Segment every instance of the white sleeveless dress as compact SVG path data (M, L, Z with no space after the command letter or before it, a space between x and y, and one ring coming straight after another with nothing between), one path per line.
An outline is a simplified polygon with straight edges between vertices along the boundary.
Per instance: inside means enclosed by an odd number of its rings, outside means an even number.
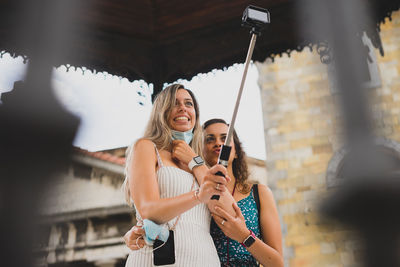
M220 261L216 249L210 234L210 223L211 219L210 214L205 204L199 204L182 214L174 230L175 254L175 264L166 266L175 266L186 267L190 266L197 267L211 266L220 267ZM163 166L159 153L156 148L157 159L160 167L157 173L158 182L161 198L168 198L177 196L188 192L191 190L194 178L193 175L181 169L170 166ZM153 266L153 258L152 247L145 246L144 248L134 251L130 251L128 258L125 267L142 267ZM169 228L174 225L176 218L168 222ZM143 221L140 215L137 211L136 217L138 221ZM196 181L194 189L199 187Z

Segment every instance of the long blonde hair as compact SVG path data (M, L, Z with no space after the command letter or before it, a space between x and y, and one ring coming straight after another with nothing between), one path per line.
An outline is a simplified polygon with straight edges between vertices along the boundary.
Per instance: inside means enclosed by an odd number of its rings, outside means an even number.
M172 84L161 91L157 96L154 102L151 114L142 139L147 139L153 142L159 150L171 150L172 134L171 130L168 124L168 117L176 101L176 92L180 89L184 89L189 93L192 98L196 115L195 114L196 121L193 130L193 138L190 145L195 153L203 157L203 132L200 125L199 116L200 116L199 111L198 103L193 93L188 89L184 88L184 86L180 84ZM132 206L131 200L131 196L129 188L129 180L130 166L134 147L137 142L129 146L126 151L125 178L123 185L123 189L125 193L125 199L128 205Z

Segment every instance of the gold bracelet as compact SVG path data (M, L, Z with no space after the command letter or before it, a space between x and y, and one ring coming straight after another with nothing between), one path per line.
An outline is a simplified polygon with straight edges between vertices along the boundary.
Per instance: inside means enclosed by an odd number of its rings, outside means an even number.
M195 199L199 201L201 204L201 200L199 198L199 188L195 190L194 191L194 195Z

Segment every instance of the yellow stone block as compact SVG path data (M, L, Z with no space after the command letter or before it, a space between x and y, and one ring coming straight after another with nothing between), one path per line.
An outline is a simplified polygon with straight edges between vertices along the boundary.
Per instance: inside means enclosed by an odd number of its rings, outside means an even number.
M313 145L326 145L330 144L330 142L328 136L315 136L317 137L313 137L310 141L310 144Z
M380 100L383 102L387 103L391 104L390 103L394 102L393 100L393 96L391 95L383 95Z
M297 131L301 131L308 130L313 128L310 121L305 121L303 122L295 123L294 126L294 130Z
M290 178L282 180L279 180L277 183L278 187L283 188L296 188L304 185L304 178L303 176L299 176L301 177Z
M289 168L292 169L300 169L302 166L302 160L298 159L293 159L289 160Z
M306 168L294 168L292 169L288 169L287 171L287 175L288 179L301 178L299 177L303 178L302 182L303 183L298 186L303 186L304 184L304 177L308 177L306 176L310 175L310 171Z
M317 163L319 164L315 164L310 166L310 170L312 174L316 174L325 173L327 169L327 164L325 163Z
M289 162L286 160L277 160L275 163L275 167L277 170L281 170L288 169L289 167Z
M301 186L297 188L296 189L297 192L302 192L307 191L311 189L311 186Z
M295 257L294 259L290 260L290 266L293 267L309 267L310 265L310 260L309 258L305 258Z
M311 146L311 139L307 138L308 139L302 139L290 141L290 149L296 149L300 148L307 147Z
M319 230L318 226L314 225L306 225L304 222L304 218L299 217L301 218L297 220L293 223L289 225L288 226L288 235L297 234L309 234L313 235L317 234Z
M321 145L316 145L312 146L312 149L314 154L318 154L327 153L332 154L333 150L332 152L332 145L330 144L325 144Z
M316 242L315 238L311 234L307 235L301 234L297 234L299 235L288 235L285 239L285 245L288 247L294 247L308 245L313 243Z
M293 127L294 126L290 125L281 124L277 129L278 133L282 134L291 133L293 131Z
M286 151L290 149L290 143L276 143L272 144L272 151L275 152L279 152Z
M303 166L306 168L315 164L317 164L322 161L321 160L320 156L316 155L313 155L308 158L304 160L303 161Z
M319 256L320 254L320 244L316 243L312 244L306 245L296 247L295 253L301 257L310 256Z
M312 127L315 129L332 129L332 122L330 120L324 119L317 119L312 122ZM332 130L331 130L332 132L334 131Z
M296 193L292 196L294 197L278 200L278 205L284 205L293 203L297 203L303 200L303 196L302 193Z

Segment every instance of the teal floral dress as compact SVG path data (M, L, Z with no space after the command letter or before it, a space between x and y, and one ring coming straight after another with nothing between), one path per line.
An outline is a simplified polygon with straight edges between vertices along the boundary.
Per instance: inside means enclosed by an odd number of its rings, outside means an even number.
M210 228L210 232L217 250L218 255L222 266L233 266L238 267L255 266L259 266L255 258L238 242L225 236L224 234L212 219ZM257 206L254 197L252 187L250 195L245 198L237 202L238 206L240 209L245 219L246 225L248 229L252 230L257 237L260 238L260 231Z

